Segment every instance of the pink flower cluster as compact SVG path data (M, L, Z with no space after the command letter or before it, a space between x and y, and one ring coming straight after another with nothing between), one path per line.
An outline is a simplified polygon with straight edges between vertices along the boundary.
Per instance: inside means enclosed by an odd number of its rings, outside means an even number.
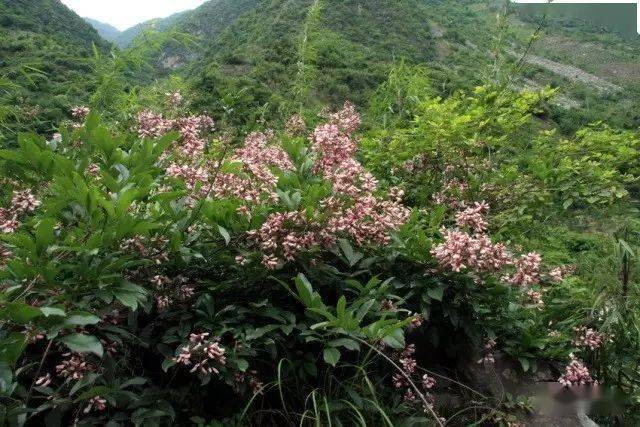
M403 397L404 402L409 405L416 406L420 405L424 406L425 400L430 410L433 406L434 402L434 397L429 391L433 389L437 383L436 379L426 374L414 381L414 377L418 371L418 364L414 357L415 349L415 345L409 343L403 351L397 354L396 357L403 373L398 372L393 375L392 380L393 386L397 389L405 389ZM420 399L416 391L409 382L409 378L415 384L422 385L422 396L424 400ZM423 409L428 410L425 406Z
M384 245L390 241L389 231L396 231L408 221L410 214L410 210L397 201L387 200L369 195L355 199L352 206L338 211L330 218L327 228L331 234L346 233L359 245L370 243Z
M63 360L60 364L55 367L58 376L65 378L69 378L74 380L78 380L83 378L85 374L93 370L93 368L85 359L84 355L80 353L67 353L62 356L68 358Z
M257 375L257 371L251 369L251 371L240 373L236 373L234 379L234 390L238 393L240 393L243 386L248 385L254 395L263 393L264 385L259 379Z
M448 268L455 272L459 272L464 269L468 268L483 273L492 272L496 272L500 270L511 263L511 258L504 244L493 244L488 236L483 234L471 235L462 231L456 230L443 230L444 242L434 247L431 252L438 261L441 266Z
M256 132L247 136L243 147L235 150L230 163L237 162L241 165L240 171L233 173L220 172L216 174L211 173L220 167L219 163L209 161L201 162L196 155L191 162L173 163L167 168L167 175L176 178L180 178L184 180L188 190L192 192L192 197L199 198L211 195L220 198L236 198L247 202L258 203L265 199L270 200L277 200L275 189L278 179L272 170L288 171L293 169L293 165L286 152L279 147L269 144L272 134ZM211 182L215 178L215 182Z
M146 240L141 236L137 236L123 240L120 244L120 250L124 252L135 252L142 258L150 259L157 265L161 265L169 260L169 256L166 247L168 243L168 239L164 236L156 235Z
M572 344L578 347L582 347L591 349L592 351L602 347L605 341L605 335L591 328L583 327L578 327L574 329L576 337L572 340Z
M90 176L94 177L98 177L100 174L100 167L97 163L92 163L87 166L85 173Z
M529 289L526 294L528 302L531 304L536 305L541 310L544 306L544 302L542 298L542 292L533 290L534 289Z
M483 350L484 350L484 355L477 363L479 364L492 365L495 363L495 359L493 351L497 344L496 340L494 338L486 339Z
M597 381L593 380L587 367L579 360L572 355L571 356L571 361L565 368L565 373L557 380L560 384L566 387L575 386L581 386L591 384L597 385Z
M27 189L22 191L14 191L12 199L12 208L17 214L24 213L29 213L35 211L35 209L41 205L41 203L33 194L30 189Z
M106 400L102 398L99 396L95 396L89 400L88 405L84 408L83 413L87 414L92 411L99 411L101 412L106 410Z
M291 137L300 136L304 135L307 131L307 127L303 117L299 114L293 114L290 118L285 125L285 133Z
M0 267L1 267L7 264L12 255L12 253L8 248L1 244L0 245Z
M575 272L575 265L562 265L564 266L557 267L548 272L549 280L553 283L559 283L563 281L565 277L569 276Z
M20 225L18 218L20 215L30 213L36 210L41 204L40 200L37 199L30 189L28 189L21 191L14 191L12 197L10 209L0 208L0 233L12 233L16 231Z
M435 203L443 205L449 206L455 209L462 207L461 197L469 188L468 183L457 178L453 177L444 181L442 190L434 194L432 197Z
M538 254L534 252L531 252L514 261L516 271L514 275L507 277L507 281L512 284L523 287L527 287L539 283L540 279L540 270L542 261L542 257Z
M154 275L150 281L154 287L154 288L158 310L162 311L168 308L177 301L182 302L188 301L190 299L194 296L194 288L189 284L189 280L183 276L179 276L173 279L163 275Z
M489 205L484 201L479 203L475 202L473 206L459 212L455 216L457 227L461 229L467 227L475 233L484 233L486 230L488 225L485 216L489 209Z
M196 157L204 152L206 143L202 136L202 133L213 129L214 123L210 117L205 115L184 117L175 119L164 119L162 115L156 114L148 110L144 110L138 114L138 133L141 138L149 137L154 138L160 137L172 130L176 130L181 135L181 141L175 146L178 152L188 159Z
M249 238L258 245L261 250L266 253L263 259L263 263L267 268L272 269L276 267L278 262L277 258L273 254L281 247L283 255L286 260L293 260L299 251L306 250L317 244L318 244L317 235L314 231L303 231L308 229L308 222L302 213L298 212L290 212L282 213L278 212L270 215L262 225L259 230L253 230L248 232ZM296 232L295 228L301 230Z
M80 121L84 120L89 114L90 113L90 109L88 107L84 106L76 106L71 109L71 111L72 117L77 120Z
M358 245L371 244L387 244L390 239L389 232L398 230L409 218L411 211L401 204L402 191L396 189L392 190L388 199L373 195L378 183L354 158L357 147L350 134L356 130L360 123L360 119L353 106L347 102L343 110L332 115L330 123L317 127L312 136L312 149L316 156L315 171L333 184L333 194L320 202L316 214L310 219L304 212L273 213L259 229L248 232L249 239L264 252L263 264L269 268L276 268L280 257L290 261L300 252L316 247L331 247L340 236L349 237ZM263 149L264 143L252 144L238 153L245 163L252 163L258 156L251 154L254 146L260 147L260 157L282 170L288 170L291 165L279 157L281 153L270 154ZM273 181L258 168L250 170L261 182L273 185Z
M360 118L353 105L347 102L342 110L331 115L330 122L317 127L311 136L312 148L317 157L315 167L316 171L322 174L324 178L332 183L334 192L338 194L344 194L354 197L363 194L371 194L377 187L377 182L369 172L365 171L361 164L354 157L357 150L357 145L351 134L356 131L360 124Z
M190 334L189 338L189 342L186 346L182 347L178 356L174 357L172 361L182 365L191 367L190 373L197 373L205 375L214 373L219 375L219 369L226 364L225 350L219 343L219 339L208 339L209 333L201 333L199 334Z
M171 92L165 93L165 94L167 101L166 101L169 106L173 108L175 108L179 106L182 102L183 101L183 97L180 91L173 91L175 92Z

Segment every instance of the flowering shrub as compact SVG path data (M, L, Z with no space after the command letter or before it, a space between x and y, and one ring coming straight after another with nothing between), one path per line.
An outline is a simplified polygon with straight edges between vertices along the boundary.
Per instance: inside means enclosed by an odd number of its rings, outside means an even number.
M18 420L27 408L29 421L54 416L66 423L104 424L108 419L126 419L139 424L188 423L192 418L233 422L275 423L277 416L247 409L259 401L272 408L293 408L302 415L320 389L335 418L349 420L351 408L335 404L347 398L371 401L369 383L389 403L388 416L396 420L418 416L443 425L436 392L451 386L427 368L424 355L441 345L473 348L464 358L475 366L477 352L486 366L494 362L501 347L508 353L522 349L510 337L521 332L509 316L530 315L532 305L542 308L543 290L562 283L569 270L545 266L537 252L515 257L514 250L490 237L489 204L457 198L453 212L412 210L404 204L401 188L384 188L358 160L359 115L349 102L307 135L301 117L292 118L283 134L271 131L254 132L239 140L216 132L212 118L202 115L180 116L182 97L171 91L167 100L168 114L141 110L131 132L115 136L96 114L78 106L73 112L75 123L47 141L33 135L23 136L17 149L0 153L7 166L0 213L0 304L3 309L0 341L1 393L16 403L5 406L8 419ZM362 403L361 416L374 421L379 415L378 408ZM560 382L575 384L580 366L574 365ZM580 343L599 350L592 332ZM568 361L569 345L555 356Z

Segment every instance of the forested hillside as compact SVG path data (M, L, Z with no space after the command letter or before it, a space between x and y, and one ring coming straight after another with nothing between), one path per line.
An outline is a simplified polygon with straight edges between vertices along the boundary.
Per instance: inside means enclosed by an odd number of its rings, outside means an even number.
M100 50L108 50L110 45L101 39L95 30L58 0L2 0L0 10L0 78L8 85L18 85L20 89L10 93L4 92L3 104L12 105L16 109L11 112L13 119L10 129L0 130L1 133L10 132L15 136L15 130L53 131L53 124L67 117L68 105L87 101L90 88L90 75L92 71L88 60L92 55L93 46Z
M210 0L196 9L141 23L119 34L92 21L113 44L57 0L0 0L0 399L0 424L15 426L501 426L639 425L640 419L640 121L640 42L584 22L522 12L509 2L485 0Z

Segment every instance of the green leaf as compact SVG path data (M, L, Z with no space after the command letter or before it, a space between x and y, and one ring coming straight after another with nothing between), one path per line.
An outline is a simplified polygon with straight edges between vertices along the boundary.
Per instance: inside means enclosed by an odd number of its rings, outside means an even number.
M26 324L34 319L43 315L43 312L39 308L33 307L24 303L10 303L6 305L5 312L6 316L12 321L16 323L22 324Z
M338 242L342 252L352 268L356 264L363 258L363 254L355 251L349 241L345 239L339 239Z
M172 367L176 365L176 362L172 359L171 359L168 358L163 361L161 366L163 371L166 373Z
M244 359L238 359L236 362L238 368L241 372L245 372L248 369L249 365L248 361Z
M64 316L66 315L65 311L59 308L53 307L43 307L39 309L44 315L45 317L54 316Z
M529 359L521 357L518 358L524 372L527 372L530 368L530 363Z
M326 363L330 365L335 367L341 356L340 351L333 347L326 347L324 350L323 354L323 358Z
M70 314L65 320L65 324L69 326L79 325L82 326L88 325L92 325L96 324L100 322L100 318L90 313L82 312L75 312Z
M336 312L338 318L343 318L345 314L346 308L346 298L343 296L341 296L337 304Z
M142 385L147 383L147 379L142 377L136 377L126 381L120 385L120 389L125 389L131 386L136 385Z
M0 342L0 362L3 362L12 367L15 365L25 348L27 343L26 336L21 333L14 333Z
M100 357L104 356L103 355L103 348L101 343L95 336L75 333L61 338L61 341L71 350L75 352L84 353L90 352L95 354Z
M431 288L427 290L427 294L433 299L438 301L442 301L443 297L444 288L440 286L439 286L435 288Z
M118 288L114 290L114 297L124 305L134 310L138 309L138 305L145 301L146 297L146 290L139 286L129 282L123 282Z
M328 344L332 347L343 347L349 350L356 351L354 350L359 350L360 346L359 343L351 339L345 338L341 338L330 341Z
M228 231L223 227L219 225L218 224L218 229L221 235L224 239L227 245L230 243L231 237Z
M405 347L405 341L404 334L402 329L395 329L389 334L383 337L383 342L392 348L397 349L401 349Z
M46 248L54 242L55 238L54 229L56 222L53 218L45 218L39 222L35 228L35 234L37 249L40 254L42 254Z
M308 307L312 307L312 297L313 291L311 283L307 279L303 274L300 274L296 277L295 282L296 288L298 292L298 295L304 304Z

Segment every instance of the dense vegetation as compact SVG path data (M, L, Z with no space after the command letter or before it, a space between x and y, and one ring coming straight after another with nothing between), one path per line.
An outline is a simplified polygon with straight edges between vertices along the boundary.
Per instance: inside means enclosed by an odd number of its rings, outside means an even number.
M598 108L563 109L565 80L554 87L528 84L527 57L544 49L544 31L512 16L492 2L311 0L213 1L139 35L125 51L109 45L57 1L4 2L11 6L2 10L0 121L0 421L8 425L523 425L528 422L572 425L588 416L604 425L636 425L640 416L640 286L638 199L640 192L640 134L636 117L611 118L625 94L611 95ZM571 407L564 419L540 411L592 392L599 404ZM26 97L47 114L27 115L18 101ZM579 41L597 34L585 27L574 38ZM605 95L595 86L584 93L596 100ZM480 21L492 30L468 36ZM616 37L606 33L606 43L618 46ZM626 61L638 52L617 51ZM59 19L50 23L40 9Z
M68 116L68 106L81 102L87 102L92 89L90 76L92 67L90 59L93 55L93 48L104 51L108 50L108 44L101 39L95 30L57 0L40 1L18 0L1 0L0 5L0 80L8 83L0 86L0 104L4 113L12 116L11 125L0 122L0 136L15 139L16 132L30 130L52 133L56 124ZM9 84L15 89L9 92L2 89Z

